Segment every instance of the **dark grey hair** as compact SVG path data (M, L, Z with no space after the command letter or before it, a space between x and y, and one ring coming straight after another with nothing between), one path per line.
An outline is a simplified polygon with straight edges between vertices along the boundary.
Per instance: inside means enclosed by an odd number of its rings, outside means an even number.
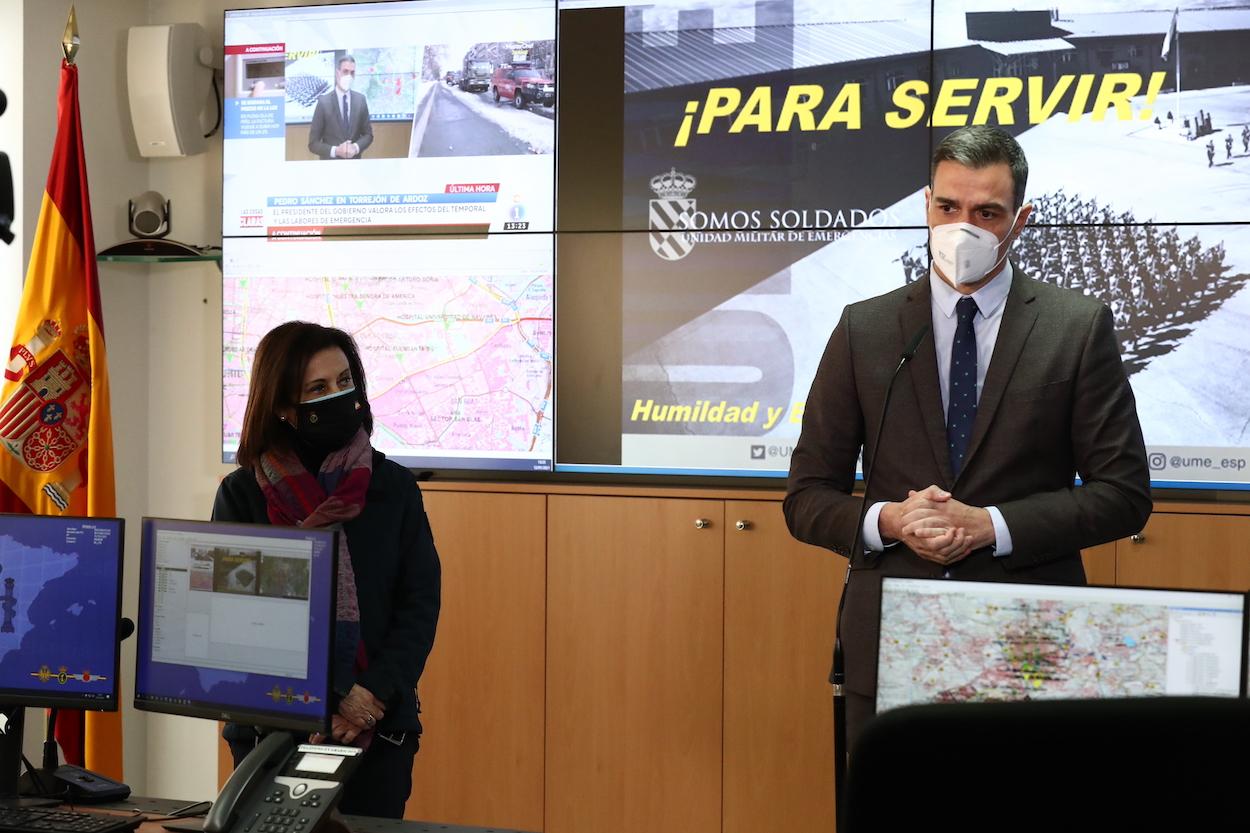
M356 63L356 60L349 54L345 54L336 60L336 71L341 69L343 64L347 62Z
M943 161L953 161L970 168L977 169L1001 163L1009 165L1013 181L1014 211L1023 204L1028 175L1028 165L1024 152L1016 140L1000 128L982 125L975 125L960 128L949 134L936 146L931 160L930 181L931 186L938 164Z

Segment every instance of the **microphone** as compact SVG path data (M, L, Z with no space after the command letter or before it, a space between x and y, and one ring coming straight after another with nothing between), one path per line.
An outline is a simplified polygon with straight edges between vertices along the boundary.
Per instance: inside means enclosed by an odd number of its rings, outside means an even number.
M119 642L123 641L133 635L136 627L134 621L128 617L121 617L119 621L118 638Z
M844 657L841 639L841 625L847 589L852 570L851 563L855 554L862 549L863 527L865 517L872 504L869 499L872 469L876 466L869 466L869 459L875 464L885 425L894 386L902 370L913 358L921 342L931 329L931 323L926 322L915 334L900 355L898 363L887 385L876 434L870 455L864 455L864 495L848 557L848 563L835 620L835 637L832 668L830 679L833 687L835 732L835 787L838 808L844 806L841 790L845 782L847 759L845 716L845 678Z
M900 361L895 373L895 377L903 366L913 358L923 338L930 330L931 324L925 323L916 334L900 356ZM893 377L887 390L887 405L894 380Z

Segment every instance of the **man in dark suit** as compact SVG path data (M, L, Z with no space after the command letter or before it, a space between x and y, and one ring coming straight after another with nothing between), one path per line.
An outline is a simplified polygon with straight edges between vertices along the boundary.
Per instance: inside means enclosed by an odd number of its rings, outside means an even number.
M322 159L359 159L372 142L373 136L367 102L363 94L351 90L356 71L356 63L349 54L339 58L336 67L336 83L334 89L318 98L309 131L309 150Z
M1019 143L997 128L976 126L953 132L936 147L925 197L933 265L928 278L846 308L827 345L806 403L801 436L793 452L784 511L793 536L851 558L841 630L845 655L848 740L851 744L874 710L880 586L882 576L1073 584L1086 583L1079 550L1138 532L1152 509L1144 445L1133 396L1120 357L1110 309L1095 299L1029 278L1006 260L1009 247L1026 223L1032 207L1023 202L1028 166ZM897 380L876 459L867 459L873 492L862 501L851 495L860 447L871 453L888 383L906 346L927 327L915 356ZM861 551L850 553L860 514L866 504Z

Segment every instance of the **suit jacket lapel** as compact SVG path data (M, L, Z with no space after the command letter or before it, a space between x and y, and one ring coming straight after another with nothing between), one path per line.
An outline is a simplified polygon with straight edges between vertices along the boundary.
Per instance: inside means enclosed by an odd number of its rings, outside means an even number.
M931 331L922 341L908 369L924 426L936 463L948 485L952 481L938 373L933 335ZM932 305L930 288L927 276L913 284L899 315L902 344L907 344L923 326L932 326Z
M979 447L991 424L1008 382L1013 373L1038 314L1035 290L1027 276L1016 268L1012 286L1007 297L997 339L978 404L972 435L961 473L968 470Z

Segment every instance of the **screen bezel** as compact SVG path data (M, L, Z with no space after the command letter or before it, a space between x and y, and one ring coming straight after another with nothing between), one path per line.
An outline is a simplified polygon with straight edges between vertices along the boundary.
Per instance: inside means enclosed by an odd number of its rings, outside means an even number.
M139 602L133 704L137 710L245 724L302 732L327 732L331 725L333 691L332 670L336 594L340 545L340 530L294 527L234 522L200 521L144 516L141 523ZM145 663L150 666L154 662L145 656L151 649L153 574L155 533L163 527L184 530L189 527L216 531L226 534L262 535L271 530L296 531L305 536L328 538L331 562L330 583L324 620L328 631L325 664L326 695L323 699L321 720L266 709L250 709L235 705L205 701L190 703L171 703L151 698L140 691L140 669Z
M119 708L120 649L125 552L125 521L122 517L52 516L28 514L7 513L0 515L0 523L10 520L34 523L54 521L64 524L76 521L115 524L116 546L116 589L114 601L114 634L112 643L114 647L111 668L111 692L108 697L87 698L79 694L55 694L43 693L35 689L0 688L0 704L42 708L70 708L93 711L114 712Z
M876 679L879 685L881 666L881 617L886 580L907 583L938 580L944 583L963 585L978 585L991 584L996 588L1008 588L1012 587L1033 588L1049 586L1065 589L1082 588L1097 590L1167 592L1210 595L1239 596L1242 600L1238 673L1239 687L1237 696L1205 695L1192 694L1175 696L1210 697L1217 699L1243 699L1247 697L1248 683L1247 675L1250 668L1250 659L1247 655L1248 641L1250 634L1250 593L1242 591L1189 588L1096 584L1064 585L1045 583L1013 582L994 582L923 577L882 576L876 607L877 637ZM882 714L877 709L877 686L873 686L873 715ZM1129 697L1107 697L1095 699L1134 699ZM924 705L917 703L896 707L905 708L909 705ZM1154 697L1171 695L1141 695Z

